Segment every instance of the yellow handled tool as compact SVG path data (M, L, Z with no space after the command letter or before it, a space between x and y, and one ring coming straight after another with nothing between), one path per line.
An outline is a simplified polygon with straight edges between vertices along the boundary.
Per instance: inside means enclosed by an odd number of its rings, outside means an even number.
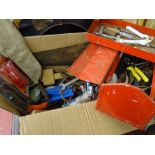
M135 69L131 66L130 66L126 68L128 69L126 70L130 70L133 75L137 80L138 81L140 82L141 81L141 77L136 73Z
M134 68L135 70L145 82L149 82L149 80L145 74L137 67Z

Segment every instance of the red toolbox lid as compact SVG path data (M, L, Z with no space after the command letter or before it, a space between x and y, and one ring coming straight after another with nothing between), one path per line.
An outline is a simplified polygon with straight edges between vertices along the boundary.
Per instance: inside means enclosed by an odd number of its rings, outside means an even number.
M115 50L110 49L96 44L90 43L89 45L84 51L78 58L71 66L68 70L69 73L73 75L82 80L87 80L93 83L97 84L101 84L106 77L110 70L113 64L117 57L119 52Z

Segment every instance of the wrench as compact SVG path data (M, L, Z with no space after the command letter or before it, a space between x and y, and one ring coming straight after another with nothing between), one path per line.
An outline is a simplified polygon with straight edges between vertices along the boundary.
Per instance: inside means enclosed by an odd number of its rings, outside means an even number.
M64 84L63 83L58 86L62 86L61 90L65 90L67 86L68 86L79 80L79 79L76 78Z
M127 43L131 43L132 41L132 44L137 44L147 46L145 45L149 46L149 42L150 44L153 40L153 37L151 36L149 36L140 32L137 30L129 26L126 26L126 29L134 33L141 38L143 39L141 40L134 40L136 41L130 40L130 42L128 42L124 41Z
M144 34L133 28L129 26L126 26L126 29L134 33L138 36L143 39L149 39L150 37L148 35Z

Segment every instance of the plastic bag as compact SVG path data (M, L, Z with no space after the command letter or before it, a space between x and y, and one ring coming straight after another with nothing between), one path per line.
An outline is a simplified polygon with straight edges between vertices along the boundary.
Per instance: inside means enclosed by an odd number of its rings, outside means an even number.
M16 86L20 91L26 95L27 95L27 88L29 85L29 80L15 65L12 61L2 56L0 56L0 76L1 76L8 82Z

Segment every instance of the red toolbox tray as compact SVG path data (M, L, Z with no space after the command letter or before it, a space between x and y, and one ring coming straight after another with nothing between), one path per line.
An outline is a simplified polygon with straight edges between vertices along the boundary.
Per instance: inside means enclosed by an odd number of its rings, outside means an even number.
M142 50L138 48L135 48L132 46L120 43L117 42L110 39L105 38L100 36L95 36L97 35L93 34L94 30L101 24L108 24L114 26L116 26L124 28L127 26L130 26L145 34L155 37L155 30L150 28L145 27L130 23L121 20L113 19L101 19L99 20L94 20L91 25L86 36L88 40L89 41L93 43L94 43L105 46L106 47L119 51L144 59L155 63L155 52L147 51Z
M86 49L83 52L71 66L69 67L68 72L73 75L82 80L87 80L93 83L100 84L105 80L114 64L118 56L119 52L109 48L99 45L92 43L90 43Z

